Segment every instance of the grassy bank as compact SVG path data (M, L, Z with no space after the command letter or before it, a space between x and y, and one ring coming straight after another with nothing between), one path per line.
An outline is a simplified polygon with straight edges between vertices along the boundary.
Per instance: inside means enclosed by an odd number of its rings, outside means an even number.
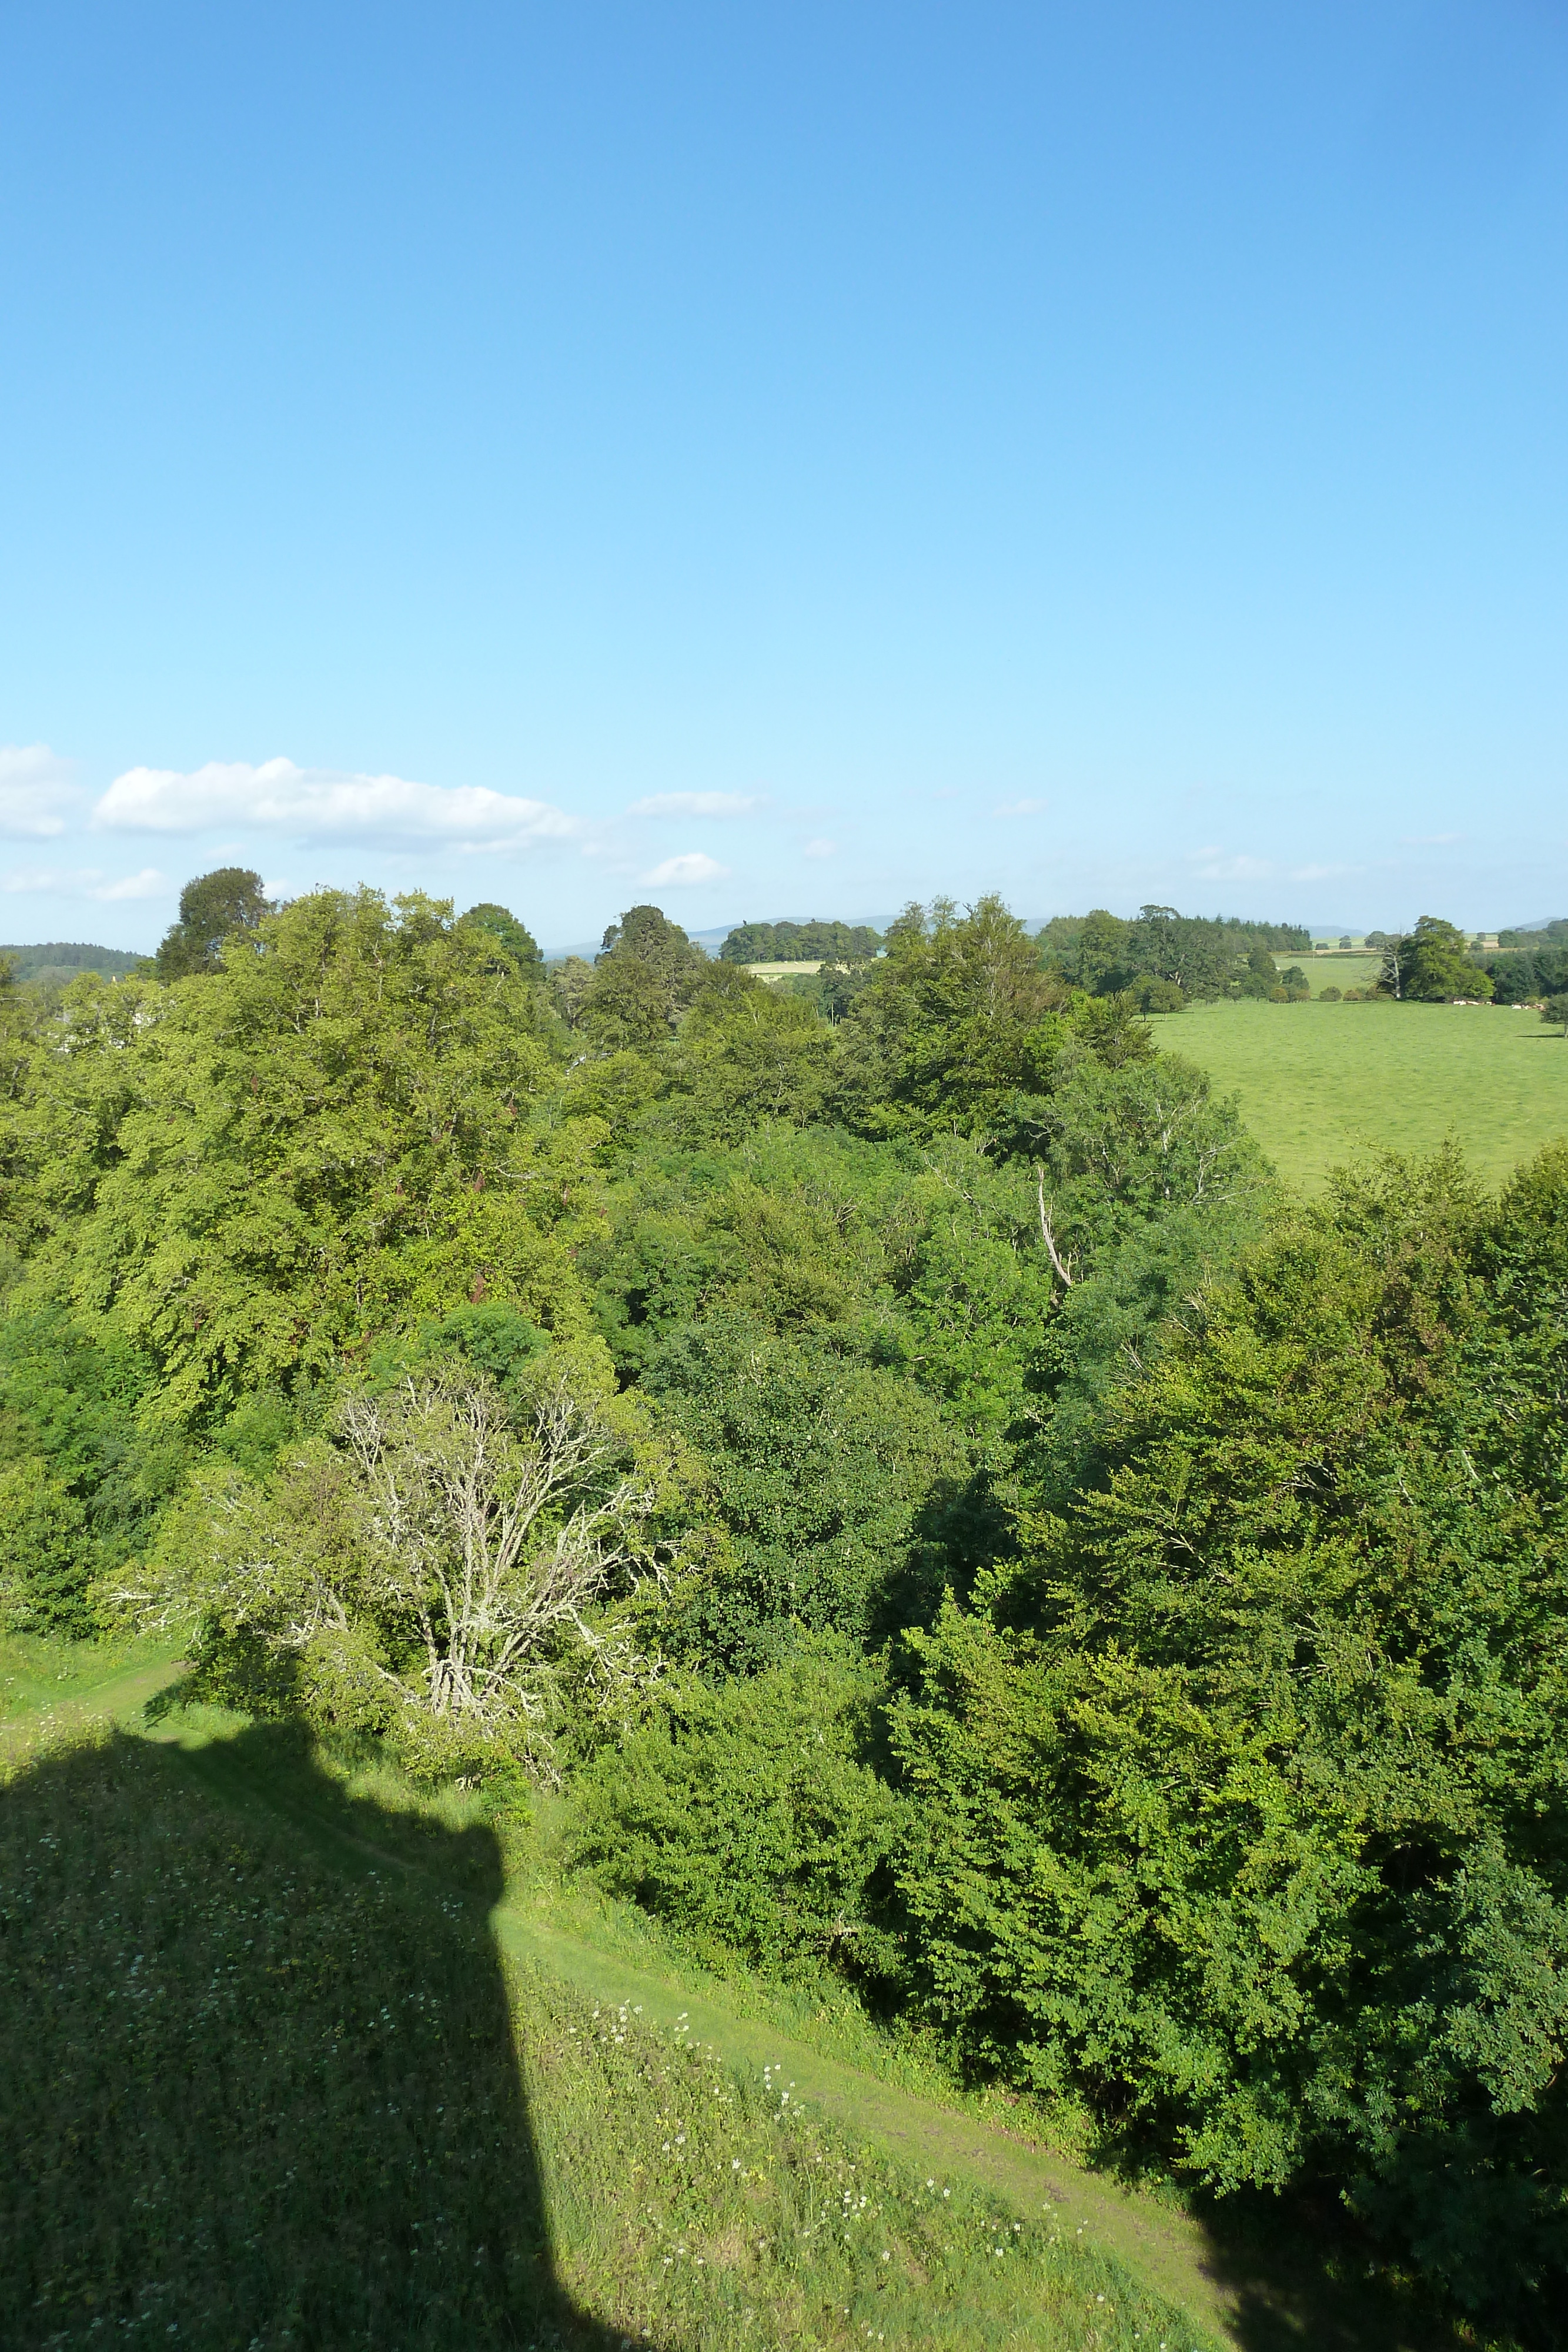
M657 2345L671 2352L751 2344L1199 2347L1211 2340L1191 2319L1140 2288L1044 2198L1024 2212L917 2158L904 2163L802 2105L795 2082L768 2064L736 2068L692 2042L689 2016L669 2027L578 1990L498 1940L490 1916L502 1889L502 1846L483 1822L378 1807L349 1793L289 1735L252 1725L184 1745L59 1717L9 1749L0 1822L0 2126L7 2150L0 2211L0 2340L19 2347L171 2342L263 2352L274 2346Z
M1201 1065L1222 1091L1238 1093L1242 1117L1282 1173L1310 1191L1320 1188L1329 1169L1369 1147L1421 1154L1455 1135L1481 1179L1496 1186L1544 1144L1568 1134L1568 1043L1529 1013L1480 1007L1313 1003L1287 1005L1259 1003L1198 1005L1154 1023L1160 1044Z

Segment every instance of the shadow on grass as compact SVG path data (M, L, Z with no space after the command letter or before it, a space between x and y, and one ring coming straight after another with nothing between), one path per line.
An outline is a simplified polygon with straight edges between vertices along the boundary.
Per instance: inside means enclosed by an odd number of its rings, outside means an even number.
M1395 2264L1328 2190L1317 2196L1302 2191L1281 2197L1243 2194L1197 2206L1208 2241L1207 2269L1232 2299L1231 2333L1243 2352L1473 2352L1480 2340L1459 2316ZM1500 2350L1507 2339L1486 2337Z
M345 1799L292 1733L262 1726L193 1754L120 1735L41 1758L0 1792L0 2343L17 2347L165 2343L253 2352L286 2346L442 2352L483 2345L602 2352L624 2340L576 2308L559 2285L502 1974L485 1915L500 1892L500 1853L488 1831L433 1829ZM242 1797L260 1781L267 1809Z

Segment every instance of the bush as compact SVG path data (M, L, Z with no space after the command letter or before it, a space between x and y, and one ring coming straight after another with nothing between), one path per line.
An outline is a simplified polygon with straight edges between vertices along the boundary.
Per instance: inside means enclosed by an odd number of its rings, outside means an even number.
M87 1513L40 1457L33 1456L0 1470L0 1629L9 1632L87 1635L94 1630L86 1595L90 1570L86 1553Z
M714 1508L731 1538L727 1560L709 1577L686 1588L662 1623L662 1638L681 1655L746 1674L780 1658L806 1633L836 1633L859 1642L873 1633L909 1561L917 1513L942 1472L959 1466L962 1450L930 1399L901 1374L841 1356L814 1334L784 1340L737 1323L697 1328L671 1340L647 1376L663 1412L707 1460L714 1473Z
M882 1680L874 1666L830 1638L751 1680L714 1688L693 1680L667 1697L658 1719L594 1761L577 1784L581 1812L575 1850L606 1885L673 1925L710 1960L733 1954L783 1978L811 1976L827 1965L859 1979L884 1979L896 1968L896 1947L875 1921L898 1817L896 1800L865 1758Z
M1341 1002L1342 992L1337 987L1331 985L1319 990L1319 1002Z

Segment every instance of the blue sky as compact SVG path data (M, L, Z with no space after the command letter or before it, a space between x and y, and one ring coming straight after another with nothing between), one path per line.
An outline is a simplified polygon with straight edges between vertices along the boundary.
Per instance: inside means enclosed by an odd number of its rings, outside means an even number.
M1442 911L1469 925L1567 912L1568 16L1555 0L893 5L376 5L57 4L7 18L0 172L0 936L151 943L190 873L239 860L286 891L354 880L510 903L548 946L589 937L633 899L653 897L692 929L744 917L888 914L910 897L999 888L1024 915L1145 901L1364 925Z

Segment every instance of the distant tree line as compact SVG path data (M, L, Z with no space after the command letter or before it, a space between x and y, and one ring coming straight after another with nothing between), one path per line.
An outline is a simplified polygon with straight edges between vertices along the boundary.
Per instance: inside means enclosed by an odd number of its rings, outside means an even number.
M1055 917L1039 934L1044 965L1071 985L1097 996L1128 992L1145 1012L1174 1011L1189 999L1270 997L1280 988L1273 952L1311 952L1311 932L1301 925L1248 922L1237 918L1186 917L1169 906L1145 905L1134 920L1124 920L1101 908L1082 917Z
M872 927L814 919L807 921L744 922L732 930L719 950L721 961L742 965L772 961L810 961L843 963L864 961L877 955L883 945L882 936Z
M1497 935L1500 950L1522 949L1533 950L1544 945L1568 946L1568 918L1552 919L1535 929L1501 929Z

